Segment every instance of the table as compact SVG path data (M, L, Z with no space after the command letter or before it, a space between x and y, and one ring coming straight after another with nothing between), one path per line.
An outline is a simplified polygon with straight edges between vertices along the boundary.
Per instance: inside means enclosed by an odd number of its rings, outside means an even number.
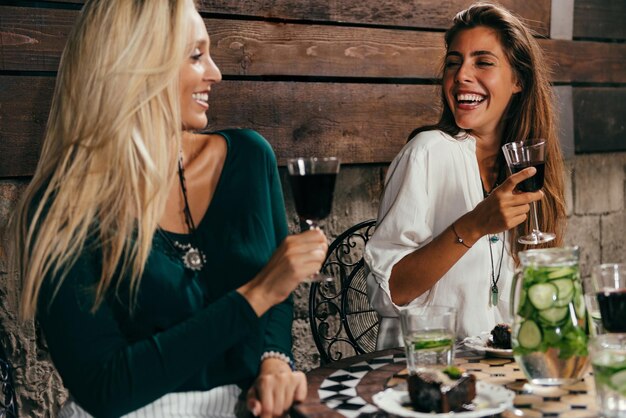
M310 371L307 375L309 389L307 399L292 408L291 417L311 418L318 417L381 418L391 416L375 407L371 397L378 392L399 382L406 371L404 349L396 348L348 358ZM572 385L553 387L530 385L513 359L484 357L486 356L467 350L460 350L454 363L476 375L477 379L504 386L516 393L514 403L515 411L505 411L501 416L507 418L512 417L589 418L598 416L596 407L593 379L590 373L586 374L583 380Z

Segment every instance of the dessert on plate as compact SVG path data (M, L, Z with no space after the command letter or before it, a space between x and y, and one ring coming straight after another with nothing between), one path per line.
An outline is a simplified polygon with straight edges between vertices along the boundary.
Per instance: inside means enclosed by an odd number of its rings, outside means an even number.
M511 349L511 326L507 324L502 323L495 326L491 332L491 340L489 344L492 348L503 349Z
M416 411L425 412L445 413L454 411L456 412L471 409L471 403L476 395L476 379L474 375L466 373L454 366L450 366L442 370L432 369L425 369L409 376L408 379L408 391L412 406Z

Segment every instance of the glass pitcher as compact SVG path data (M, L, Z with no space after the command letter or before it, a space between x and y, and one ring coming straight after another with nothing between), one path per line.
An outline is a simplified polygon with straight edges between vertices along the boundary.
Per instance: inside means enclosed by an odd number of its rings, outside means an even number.
M587 346L589 333L586 310L579 269L579 251L577 247L569 248L534 249L519 253L521 266L515 277L513 285L512 312L514 319L512 334L512 345L515 358L529 381L535 384L546 385L555 385L572 383L582 378L588 363L588 351Z

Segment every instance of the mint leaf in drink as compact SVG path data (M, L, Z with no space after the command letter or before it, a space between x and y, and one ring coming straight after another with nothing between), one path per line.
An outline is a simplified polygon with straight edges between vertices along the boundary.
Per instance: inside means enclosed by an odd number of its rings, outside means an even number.
M415 350L432 349L436 348L447 347L452 344L452 340L447 338L442 338L438 339L418 341L413 343Z
M447 374L451 379L458 379L461 377L463 372L458 367L454 366L447 366L447 367L443 369L443 373Z

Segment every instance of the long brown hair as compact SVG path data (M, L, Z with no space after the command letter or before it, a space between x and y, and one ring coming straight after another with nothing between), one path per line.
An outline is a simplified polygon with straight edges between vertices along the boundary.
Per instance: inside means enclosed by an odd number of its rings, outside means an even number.
M513 96L504 116L505 121L501 144L529 139L544 139L546 143L546 157L544 191L545 196L538 207L538 213L540 228L545 231L555 232L557 237L546 246L562 246L566 214L564 199L563 160L557 133L557 124L554 106L554 97L549 81L549 72L543 52L533 36L533 32L522 23L520 19L501 6L487 3L477 3L455 15L452 26L445 34L446 50L461 31L481 26L491 28L496 32L509 63L521 87L521 91ZM442 114L437 124L420 127L411 133L409 140L420 132L433 129L438 129L456 137L461 131L448 104L442 88ZM529 222L524 222L511 235L511 244L516 262L518 252L524 248L516 242L518 236L529 232ZM505 167L503 156L499 154L499 167Z
M23 281L20 315L27 320L34 316L42 283L49 277L57 277L57 288L91 240L95 238L102 253L102 270L95 291L94 310L103 301L108 289L128 273L131 293L135 295L151 246L153 236L164 208L182 130L178 81L181 66L189 52L186 22L195 2L191 0L152 0L148 1L93 0L86 2L69 37L61 60L41 156L33 178L16 211L13 223L15 248L12 260Z

